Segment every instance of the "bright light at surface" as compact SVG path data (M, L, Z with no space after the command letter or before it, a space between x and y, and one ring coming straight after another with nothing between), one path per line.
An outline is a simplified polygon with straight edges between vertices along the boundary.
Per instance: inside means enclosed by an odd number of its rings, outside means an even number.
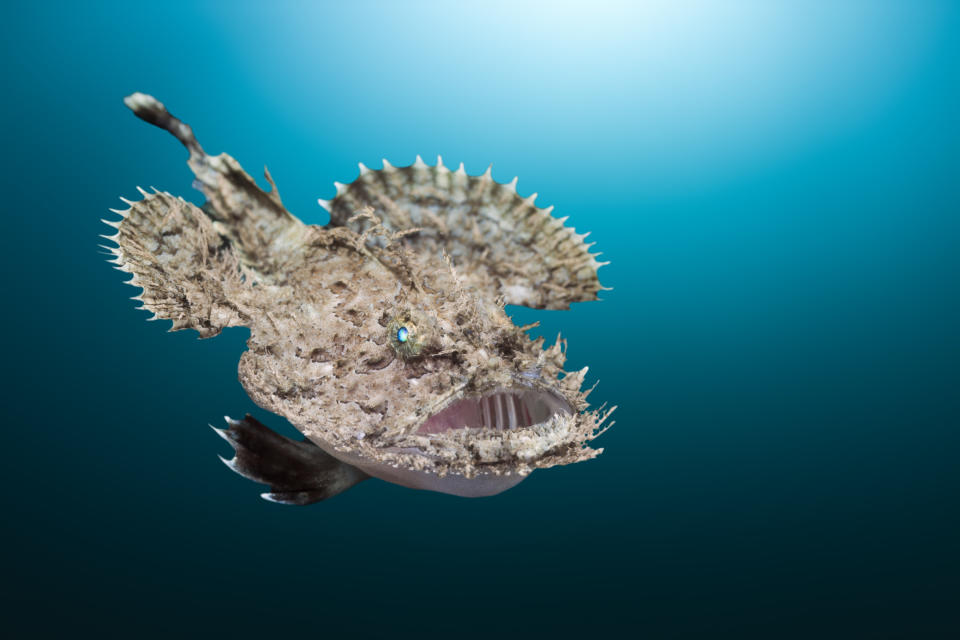
M767 162L863 125L895 99L937 27L937 11L912 12L905 3L781 3L742 1L736 2L386 3L303 4L279 17L264 5L243 5L229 20L238 37L226 41L251 69L265 96L303 133L329 136L328 125L315 118L318 103L329 112L362 116L369 133L382 137L408 134L422 146L436 142L439 151L448 150L467 132L497 147L488 156L504 157L503 147L514 142L562 152L562 144L593 142L611 158L657 156L649 171L710 168L729 172L749 162ZM283 47L266 50L248 41L257 24L282 33Z

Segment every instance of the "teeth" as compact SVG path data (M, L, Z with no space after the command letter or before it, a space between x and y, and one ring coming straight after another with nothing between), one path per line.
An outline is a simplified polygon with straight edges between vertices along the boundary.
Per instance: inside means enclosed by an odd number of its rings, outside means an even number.
M507 418L508 416L507 428L512 429L516 427L520 423L518 423L516 407L516 398L512 395L508 395L504 398L507 409Z
M525 425L530 425L535 423L531 416L529 406L525 402L521 402L523 416Z
M515 429L522 426L528 426L535 423L530 410L523 398L513 393L498 393L479 399L480 417L483 425L496 430Z
M462 428L484 428L501 432L528 427L545 422L553 415L561 412L570 413L569 407L563 401L550 395L526 390L499 390L475 399L467 398L430 417L420 428L420 432L437 434L450 430Z

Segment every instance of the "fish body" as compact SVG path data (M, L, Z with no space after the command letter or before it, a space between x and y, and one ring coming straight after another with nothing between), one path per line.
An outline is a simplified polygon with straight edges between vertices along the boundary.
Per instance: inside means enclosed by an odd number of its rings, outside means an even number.
M191 153L188 162L207 201L202 209L164 192L146 193L118 215L113 262L141 288L143 308L174 322L171 330L192 329L207 338L232 325L249 327L248 350L240 357L239 380L256 404L287 419L307 438L301 443L281 437L248 416L219 431L237 450L229 467L272 488L264 497L292 504L315 503L372 476L409 487L466 496L492 495L514 486L535 469L592 459L602 451L587 446L602 430L610 410L588 410L583 383L586 371L564 372L565 342L561 339L545 350L542 338L532 339L505 314L505 304L556 310L597 297L599 263L580 234L515 190L516 183L498 184L488 172L478 176L417 160L409 167L361 168L359 179L348 185L337 184L336 198L319 202L331 213L328 226L306 225L286 210L268 172L271 191L263 191L231 156L206 154L189 128L152 97L137 92L124 100L137 116L174 134Z

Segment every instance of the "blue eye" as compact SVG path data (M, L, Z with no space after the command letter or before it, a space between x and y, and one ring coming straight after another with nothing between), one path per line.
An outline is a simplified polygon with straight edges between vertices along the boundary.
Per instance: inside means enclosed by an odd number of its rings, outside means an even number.
M410 359L420 354L424 344L424 334L420 331L418 326L407 313L393 317L388 326L388 337L390 344L398 355L404 359Z

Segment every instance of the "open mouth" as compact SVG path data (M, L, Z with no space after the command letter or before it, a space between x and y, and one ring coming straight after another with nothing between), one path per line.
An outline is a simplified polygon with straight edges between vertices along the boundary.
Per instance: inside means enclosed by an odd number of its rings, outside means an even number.
M549 392L529 389L500 389L482 396L464 398L455 402L429 418L418 428L417 433L426 434L436 434L455 429L468 428L487 428L503 430L525 427L545 422L558 413L571 414L572 410L569 404L564 399Z

